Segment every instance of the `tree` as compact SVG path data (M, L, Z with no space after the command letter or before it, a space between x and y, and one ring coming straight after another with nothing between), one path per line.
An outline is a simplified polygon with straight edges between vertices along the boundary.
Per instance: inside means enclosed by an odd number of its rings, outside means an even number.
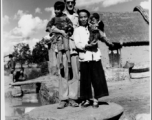
M21 64L21 68L25 62L28 62L29 65L29 61L32 61L28 59L31 59L31 52L28 44L24 43L18 43L18 44L14 46L14 50L13 54L16 59L16 62L19 62Z
M40 42L37 42L32 52L33 62L39 64L43 62L48 61L49 57L48 59L48 50L45 46L45 42L43 38Z

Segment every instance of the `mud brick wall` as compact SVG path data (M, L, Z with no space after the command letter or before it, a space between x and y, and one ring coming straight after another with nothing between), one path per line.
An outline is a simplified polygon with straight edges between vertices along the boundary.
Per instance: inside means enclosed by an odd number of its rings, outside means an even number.
M121 50L121 58L122 66L124 66L127 60L128 61L134 63L135 63L135 67L139 67L137 66L144 68L144 67L148 67L150 62L150 56L149 51L150 47L148 46L132 46L130 47L123 47Z
M107 68L105 69L104 69L107 82L114 81L121 81L126 80L126 81L130 80L129 70L128 69L120 68Z

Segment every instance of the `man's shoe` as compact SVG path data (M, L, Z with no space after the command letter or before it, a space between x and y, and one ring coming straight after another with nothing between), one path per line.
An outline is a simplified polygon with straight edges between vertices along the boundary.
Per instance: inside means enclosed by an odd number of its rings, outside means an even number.
M70 100L69 103L70 106L75 107L79 107L79 104L74 100Z
M62 109L68 106L68 103L65 101L61 101L58 107L56 108L58 109Z

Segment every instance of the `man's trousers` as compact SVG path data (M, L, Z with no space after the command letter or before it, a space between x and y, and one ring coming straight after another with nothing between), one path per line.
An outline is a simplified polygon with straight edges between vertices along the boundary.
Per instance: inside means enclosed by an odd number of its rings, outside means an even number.
M80 87L79 82L80 84L79 79L79 69L78 65L79 67L78 60L78 55L72 55L71 58L71 65L72 67L73 77L70 81L69 78L69 70L66 56L64 53L63 57L64 73L64 78L60 77L59 86L59 99L62 100L72 99L74 100L78 99L79 95L79 85Z

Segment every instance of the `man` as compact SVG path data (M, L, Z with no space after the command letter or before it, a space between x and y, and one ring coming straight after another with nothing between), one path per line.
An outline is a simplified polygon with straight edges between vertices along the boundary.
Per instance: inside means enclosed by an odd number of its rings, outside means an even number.
M14 80L15 82L22 81L26 80L26 76L27 77L24 73L24 68L22 67L21 66L20 70L15 72L14 76Z
M72 80L68 81L69 75L69 70L65 62L64 67L64 69L65 79L61 79L59 85L59 94L60 102L58 108L59 109L61 109L67 106L69 101L69 104L74 107L78 107L78 103L77 105L76 100L78 99L79 85L79 70L78 65L79 67L78 58L78 54L76 50L75 44L72 36L69 42L71 58L71 62L72 68L73 76ZM64 0L66 7L65 13L69 18L72 21L74 29L79 26L78 21L78 16L76 12L75 5L76 5L76 1L74 0ZM54 27L53 29L52 27L52 31L57 32L59 32L63 34L67 34L65 32ZM66 78L66 82L65 80Z
M12 54L10 54L9 57L10 60L8 62L8 67L10 71L10 72L13 82L15 82L14 79L14 74L15 70L16 62L15 62Z

